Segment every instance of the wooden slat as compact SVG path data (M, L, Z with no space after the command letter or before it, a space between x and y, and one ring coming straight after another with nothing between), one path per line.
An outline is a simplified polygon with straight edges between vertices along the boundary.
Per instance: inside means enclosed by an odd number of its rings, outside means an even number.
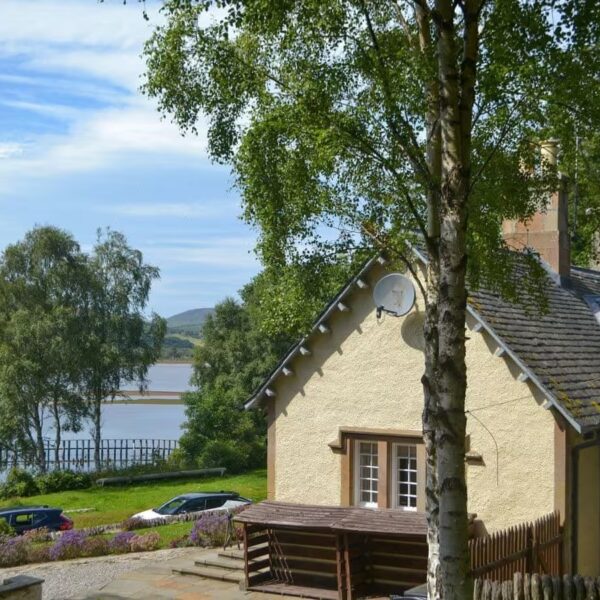
M264 592L281 595L297 596L303 598L310 598L318 600L338 600L338 594L337 590L330 590L305 586L285 584L275 582L253 585L249 590Z
M373 563L382 566L398 567L408 569L416 569L422 571L427 569L427 564L428 560L427 557L416 557L386 554L380 554L376 552L372 552L370 555Z
M332 534L321 534L306 532L284 531L286 530L272 529L273 534L277 539L278 543L283 544L294 544L306 546L326 547L335 548L335 536Z
M532 523L524 523L482 538L476 538L470 542L471 568L473 574L482 578L499 581L512 580L514 573L521 572L560 575L562 570L562 544L563 536L560 524L560 515L556 512L540 518Z
M252 547L257 545L266 543L268 541L268 537L265 533L261 535L257 535L253 537L248 537L247 543L248 547Z
M260 557L264 556L268 556L269 552L269 548L268 545L263 545L265 546L253 547L252 550L248 549L245 556L246 560L253 560Z
M249 574L269 567L271 563L269 558L266 559L248 562L247 566L247 570Z
M293 557L312 557L316 559L332 560L333 562L336 558L336 549L327 547L318 547L295 544L281 543L280 546L282 551L288 556Z

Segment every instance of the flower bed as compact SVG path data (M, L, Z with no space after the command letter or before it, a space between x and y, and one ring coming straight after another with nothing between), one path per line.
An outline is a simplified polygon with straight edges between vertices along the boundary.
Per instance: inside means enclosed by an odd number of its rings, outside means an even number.
M11 567L28 563L66 560L77 558L157 550L161 545L161 535L156 531L139 534L131 530L123 530L115 534L107 534L105 527L100 526L84 530L75 529L61 533L56 533L43 529L34 530L19 536L0 534L0 568ZM169 547L201 546L207 547L239 542L241 531L233 522L233 516L246 508L242 507L230 512L207 512L194 514L193 526L189 532L170 541ZM165 522L162 518L159 525L172 524L180 519ZM139 524L129 523L130 529L136 529ZM163 547L169 541L163 538ZM146 528L151 524L142 521Z
M0 568L11 567L34 562L55 561L86 557L156 550L160 542L160 535L155 532L137 535L132 532L121 532L109 538L101 535L92 535L84 531L76 530L67 531L53 542L48 543L49 533L42 530L37 530L34 535L28 535L0 538Z

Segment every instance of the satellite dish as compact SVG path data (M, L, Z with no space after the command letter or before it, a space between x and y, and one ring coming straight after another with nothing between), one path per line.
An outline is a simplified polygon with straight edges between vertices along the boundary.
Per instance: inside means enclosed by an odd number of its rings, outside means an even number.
M415 302L415 290L411 280L399 273L393 273L385 276L379 280L375 286L373 293L374 300L379 316L382 311L397 317L407 314L412 308Z

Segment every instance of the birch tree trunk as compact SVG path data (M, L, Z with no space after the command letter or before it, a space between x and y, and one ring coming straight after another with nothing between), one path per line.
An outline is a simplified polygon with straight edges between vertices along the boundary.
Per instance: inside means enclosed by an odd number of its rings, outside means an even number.
M36 460L37 466L41 473L45 473L47 469L43 431L42 419L37 408L33 409L33 421L35 436Z
M102 430L102 395L101 391L96 391L94 395L92 410L93 434L95 447L94 450L94 462L96 471L100 471L102 467L101 454Z
M438 365L436 383L438 404L435 413L435 457L437 470L439 557L439 575L442 583L436 585L431 598L466 600L472 598L472 581L469 575L467 492L464 460L466 427L465 400L467 381L465 357L465 346L467 247L466 242L470 180L471 135L478 36L477 28L480 0L466 0L463 6L463 48L459 52L453 2L449 0L436 0L437 49L440 91L441 175L438 301ZM458 56L463 57L459 68Z
M54 468L58 470L62 469L61 468L60 455L60 449L62 437L62 428L60 418L60 413L59 402L58 398L54 394L52 404L52 411L54 419L55 435L55 440L54 457L55 463Z
M442 597L441 588L439 546L439 513L437 467L437 451L436 438L438 405L437 378L439 350L438 313L440 208L441 152L441 139L439 123L440 115L440 91L438 79L433 75L426 89L427 107L427 163L430 179L428 183L427 204L427 241L428 261L426 279L427 298L424 329L425 347L425 370L422 380L424 391L424 408L422 417L423 433L426 451L426 511L428 523L428 572L427 581L429 598L438 598ZM415 4L415 15L419 30L419 46L425 62L434 56L430 30L431 24L429 15L422 6Z

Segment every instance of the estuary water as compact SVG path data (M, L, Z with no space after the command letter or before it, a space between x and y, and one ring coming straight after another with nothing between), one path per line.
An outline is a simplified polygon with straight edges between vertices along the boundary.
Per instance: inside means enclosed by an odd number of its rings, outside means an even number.
M103 439L131 438L138 439L167 439L178 440L181 434L181 426L185 419L185 406L178 400L165 399L162 404L152 403L145 404L141 401L122 403L107 403L103 405ZM180 363L159 363L150 367L148 375L148 390L158 392L174 392L181 393L192 389L189 382L192 372L192 365ZM63 439L89 439L91 436L86 426L82 432L64 432ZM136 382L127 382L122 387L123 391L134 391L138 389ZM47 435L52 436L53 432L50 427Z
M188 363L158 363L150 367L148 374L148 390L156 392L182 392L189 391L191 388L189 381L193 370L192 365ZM122 387L122 391L135 391L139 388L136 382L125 382Z

